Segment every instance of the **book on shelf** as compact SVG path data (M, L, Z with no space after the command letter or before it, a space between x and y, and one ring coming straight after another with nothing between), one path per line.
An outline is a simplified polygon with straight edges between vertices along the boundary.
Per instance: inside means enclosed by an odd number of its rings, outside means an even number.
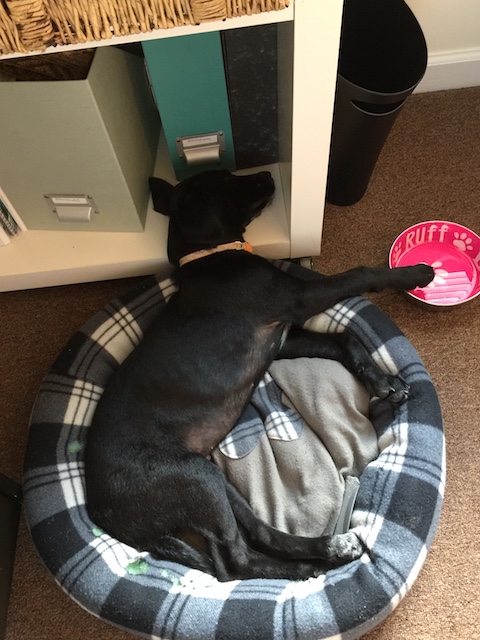
M10 243L12 238L16 236L21 232L26 230L26 227L23 221L2 189L0 187L0 246L4 246Z
M9 244L11 240L9 234L4 230L2 225L0 225L0 247Z

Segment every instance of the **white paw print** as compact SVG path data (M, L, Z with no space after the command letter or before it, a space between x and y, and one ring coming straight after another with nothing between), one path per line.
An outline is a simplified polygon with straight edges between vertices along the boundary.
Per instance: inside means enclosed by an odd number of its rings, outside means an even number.
M454 232L455 239L452 244L460 250L464 252L468 250L472 250L473 248L472 243L472 239L464 232L460 234L459 232Z
M433 279L427 286L427 288L432 288L437 285L444 285L446 281L445 280L445 276L448 276L448 272L442 268L442 261L436 261L431 264L435 274Z
M399 258L402 252L402 245L400 242L399 244L395 246L393 253L393 263L396 264L397 264Z

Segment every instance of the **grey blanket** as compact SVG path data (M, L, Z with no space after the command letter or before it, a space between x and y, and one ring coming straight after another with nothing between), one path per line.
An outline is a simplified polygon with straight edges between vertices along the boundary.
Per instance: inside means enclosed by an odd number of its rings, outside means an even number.
M364 387L339 363L328 360L300 358L295 360L281 360L273 363L267 375L256 390L250 404L236 426L213 453L212 457L247 499L259 517L281 530L298 535L314 536L334 532L345 499L350 502L350 494L345 495L345 479L349 488L356 485L349 478L358 478L366 465L378 456L377 436L368 416L370 398Z

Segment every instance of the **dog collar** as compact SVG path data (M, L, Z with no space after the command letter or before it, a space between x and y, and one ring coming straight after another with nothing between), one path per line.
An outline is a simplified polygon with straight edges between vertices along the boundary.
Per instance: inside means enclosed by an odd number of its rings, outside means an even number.
M228 250L246 251L253 254L253 249L249 243L244 241L233 241L233 242L217 245L216 247L209 249L202 249L186 255L179 260L179 265L180 267L192 261L220 252Z

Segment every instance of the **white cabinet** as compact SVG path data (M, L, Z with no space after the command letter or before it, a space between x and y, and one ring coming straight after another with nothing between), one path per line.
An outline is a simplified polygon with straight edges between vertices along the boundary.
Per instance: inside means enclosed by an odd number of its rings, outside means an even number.
M175 36L201 32L278 22L279 86L281 157L279 164L269 167L277 183L277 193L273 205L249 227L247 238L258 253L270 258L307 257L320 254L328 162L343 4L342 0L293 0L288 9L204 24L197 26L163 30L141 35L143 39ZM167 269L166 246L167 218L149 209L144 233L121 233L54 231L28 231L21 234L8 245L0 248L0 291L66 284L155 273ZM164 145L160 142L156 175L175 181ZM139 36L128 36L89 44L95 46L138 41ZM83 44L65 47L69 49L89 46Z

